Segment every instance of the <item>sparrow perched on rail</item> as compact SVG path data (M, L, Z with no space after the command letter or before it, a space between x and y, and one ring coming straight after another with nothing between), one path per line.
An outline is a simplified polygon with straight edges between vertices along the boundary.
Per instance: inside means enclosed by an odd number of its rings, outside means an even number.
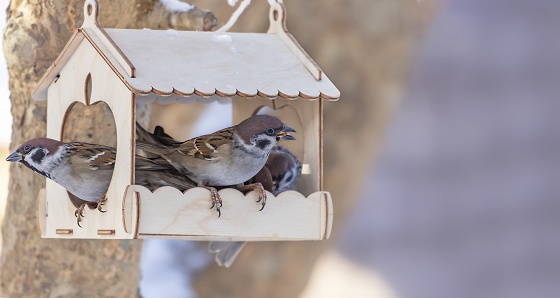
M62 186L75 196L84 201L91 203L97 203L97 209L101 212L106 212L101 208L107 200L106 195L112 176L116 159L116 149L108 146L78 142L66 143L47 138L34 138L23 143L5 159L11 162L20 162L34 171L54 181ZM193 182L183 177L179 178L175 169L163 159L152 159L136 156L136 183L143 185L153 190L161 186L170 185L183 191L195 186ZM83 210L88 203L79 205L75 213L79 227L83 217Z
M262 210L266 203L266 192L260 183L241 185L260 171L266 162L271 150L279 140L291 140L296 139L288 133L296 131L286 125L278 118L267 115L256 115L242 121L237 125L217 131L213 133L197 137L183 142L173 143L167 138L157 143L142 141L137 141L137 147L149 153L157 155L165 159L181 173L195 182L198 186L206 188L211 192L212 202L212 209L215 205L220 216L221 199L215 187L236 185L241 191L256 190L260 193L258 202L262 202ZM170 142L165 145L165 141Z
M269 157L265 165L257 175L251 179L249 183L253 183L260 182L264 188L276 196L282 192L295 188L296 183L301 174L302 167L301 163L294 154L284 147L280 146L276 146L271 149ZM215 260L219 266L230 267L247 242L233 241L229 242L223 241L211 241L209 244L209 251L215 254Z
M286 148L276 145L271 150L264 167L253 177L245 184L260 183L264 189L276 195L282 192L295 187L295 183L301 174L302 163ZM219 266L230 267L246 243L237 241L228 242L224 241L211 241L209 244L209 251L216 254L215 259ZM150 133L144 129L137 123L136 136L138 141L143 142L171 146L175 144L180 144L174 138L167 134L161 126L156 126L153 133Z

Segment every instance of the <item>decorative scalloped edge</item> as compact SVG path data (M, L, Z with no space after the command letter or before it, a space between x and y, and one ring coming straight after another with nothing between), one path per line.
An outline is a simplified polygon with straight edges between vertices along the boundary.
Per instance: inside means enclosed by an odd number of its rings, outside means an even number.
M137 100L150 103L153 102L157 102L164 105L169 104L176 102L183 103L188 103L196 101L200 99L207 99L211 100L216 97L225 98L231 98L234 96L238 96L244 99L248 99L257 97L257 95L253 95L240 93L235 94L232 96L228 96L221 94L217 92L211 95L201 95L193 93L188 95L182 95L178 94L174 91L173 93L164 95L160 95L153 93L142 94L137 94ZM260 96L261 98L269 100L273 100L279 97L292 101L297 100L298 97L281 96L283 94L279 92L278 96L274 97L270 96ZM300 94L300 97L310 101L315 101L321 97L306 97L302 94ZM327 99L330 101L336 100L338 99Z
M168 96L188 97L195 95L205 98L216 96L227 98L230 97L237 96L245 98L253 98L257 96L267 99L275 99L279 97L290 100L294 100L301 98L311 101L314 101L319 99L329 101L337 101L340 97L340 93L335 98L320 91L318 95L310 94L299 91L297 95L293 95L285 93L277 89L275 93L267 93L259 89L255 89L249 93L234 88L236 92L231 92L220 90L215 87L213 92L206 92L193 87L192 88L193 92L188 92L177 89L173 86L172 91L168 92L161 90L159 90L152 86L144 90L133 84L134 84L133 78L128 86L132 92L139 96L138 99L142 100L142 97L152 94L163 97ZM325 79L326 75L323 75L323 79Z
M182 192L178 189L171 186L162 186L152 191L144 186L140 185L130 185L126 192L131 191L149 192L155 195L163 192L168 191L174 192L178 195L182 195L186 197L195 192L202 191L209 192L208 190L202 187L196 187L186 190ZM288 190L281 193L277 196L274 195L268 191L265 191L267 195L267 200L272 199L278 199L283 197L281 196L291 196L296 195L303 199L310 198L305 196L299 192L292 190ZM220 195L225 194L226 196L228 192L236 192L241 195L245 197L252 197L251 192L249 192L246 194L234 188L228 188L230 187L217 190Z
M329 192L315 192L307 197L296 191L287 191L275 196L267 191L267 205L263 211L258 211L260 204L255 201L258 197L257 191L245 194L233 188L226 188L219 191L224 203L222 207L222 216L218 217L215 209L209 209L211 200L209 191L205 188L197 187L182 192L176 188L165 186L152 191L141 185L129 185L126 190L123 205L123 222L133 223L137 217L136 225L132 229L135 238L165 237L200 240L261 241L286 240L316 240L327 239L331 234L333 213L332 202ZM125 205L132 205L132 214L126 211ZM127 212L131 218L125 219ZM126 202L134 199L132 204ZM137 199L133 194L139 194Z
M228 210L230 216L217 217L213 210L204 214L208 207L209 201L199 199L202 193L209 196L208 190L198 187L183 192L170 186L164 186L152 191L140 185L129 185L125 191L122 203L122 223L125 228L126 235L115 235L113 230L98 230L96 235L77 236L72 234L72 229L58 229L54 235L50 233L48 238L79 238L100 239L100 235L110 236L106 239L153 238L177 238L206 241L211 240L237 241L314 240L328 239L332 230L333 218L333 211L332 200L328 192L316 192L306 197L297 191L287 191L275 196L267 191L268 209L264 212L259 212L257 207L259 203L253 202L257 197L257 192L251 192L245 195L236 189L228 188L219 191L224 201L231 205L235 203L236 197L251 207L241 206L247 210L240 217L239 210ZM144 208L157 208L149 221L157 221L167 216L178 217L179 225L187 227L182 231L170 226L169 232L145 233L140 232L141 212L142 203ZM42 237L46 237L46 221L48 220L46 204L45 190L43 188L38 195L36 214L38 231ZM165 212L161 213L157 209L159 197L176 199L180 197L177 206L193 210L196 216L187 216L181 213L182 209L174 209L175 204L165 205ZM254 232L250 228L256 220L258 228L268 224L272 228ZM210 225L214 226L205 231L192 233L194 225L197 230L197 226ZM142 194L149 194L157 200L141 199ZM186 204L180 198L193 199ZM292 202L300 200L302 204L297 204L297 209ZM204 208L195 207L202 202ZM100 234L100 232L113 232L110 234ZM146 206L146 200L153 203ZM224 231L223 226L230 230ZM170 216L169 210L173 212ZM194 204L195 208L190 209Z

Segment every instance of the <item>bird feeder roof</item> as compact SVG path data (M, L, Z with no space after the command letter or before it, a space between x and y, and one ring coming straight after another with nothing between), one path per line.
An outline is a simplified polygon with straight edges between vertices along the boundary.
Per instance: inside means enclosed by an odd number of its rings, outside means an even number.
M139 99L153 97L171 96L176 97L193 95L231 97L236 95L244 97L260 96L266 98L274 98L278 96L290 99L301 98L309 100L337 100L340 96L340 92L317 65L286 30L282 4L271 8L271 25L268 33L228 33L163 30L135 29L103 29L97 25L97 6L89 17L86 10L84 24L74 35L59 56L40 81L32 96L37 100L47 100L47 89L56 78L74 51L82 41L87 40L105 60L121 80ZM88 1L93 5L97 5L96 1Z

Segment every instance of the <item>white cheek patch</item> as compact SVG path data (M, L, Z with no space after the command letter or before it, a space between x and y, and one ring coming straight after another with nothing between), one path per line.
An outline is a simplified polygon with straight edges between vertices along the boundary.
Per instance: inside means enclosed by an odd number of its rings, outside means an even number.
M39 164L38 164L31 158L31 154L30 156L29 154L24 157L25 162L34 167L37 168L41 165Z
M49 173L53 166L51 158L46 157L50 151L44 148L37 148L24 155L23 159L28 166L34 170L41 173L41 174L46 175Z
M57 166L62 157L63 150L57 150L53 155L49 157L49 151L45 149L46 155L47 155L43 161L42 163L42 167L47 171L51 171L53 168Z

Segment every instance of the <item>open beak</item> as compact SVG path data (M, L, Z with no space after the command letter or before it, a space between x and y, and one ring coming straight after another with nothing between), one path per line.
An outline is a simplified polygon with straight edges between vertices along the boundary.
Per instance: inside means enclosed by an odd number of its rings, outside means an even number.
M286 125L284 125L283 129L279 132L277 136L278 140L295 140L295 137L294 137L288 133L292 132L296 132L294 129Z
M6 161L13 162L17 162L22 160L22 153L21 153L17 151L13 151L6 159Z

